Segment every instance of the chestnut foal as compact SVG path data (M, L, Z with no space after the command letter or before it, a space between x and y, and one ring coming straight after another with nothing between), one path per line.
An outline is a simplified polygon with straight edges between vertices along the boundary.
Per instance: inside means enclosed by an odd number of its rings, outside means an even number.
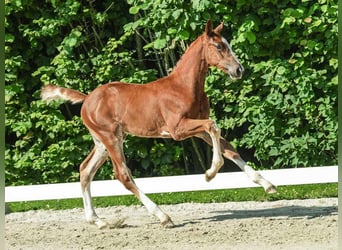
M210 20L206 24L205 32L194 41L189 47L169 76L157 80L143 85L112 82L98 87L88 95L70 89L49 85L42 89L41 98L47 101L58 99L68 100L73 103L82 103L81 116L85 125L89 130L96 145L80 166L80 180L82 189L86 220L91 223L95 223L100 228L108 225L96 215L91 199L90 184L96 172L110 155L116 178L141 201L150 213L159 218L162 225L173 225L169 216L165 213L136 186L125 160L123 149L123 144L126 134L142 137L169 138L179 141L193 136L201 138L214 147L211 167L205 172L205 179L209 181L214 178L224 162L222 155L226 158L231 160L245 172L251 180L260 185L269 193L276 193L276 188L248 165L225 139L220 136L220 131L215 122L209 118L209 102L204 89L205 78L209 66L214 66L224 71L233 79L241 78L244 70L227 41L221 34L223 23L214 29Z

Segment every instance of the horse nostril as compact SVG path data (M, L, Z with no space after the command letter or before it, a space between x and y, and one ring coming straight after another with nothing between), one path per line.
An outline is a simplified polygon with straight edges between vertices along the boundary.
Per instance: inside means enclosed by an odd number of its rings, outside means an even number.
M241 77L244 71L244 68L240 65L237 69L236 71L236 75L240 77Z

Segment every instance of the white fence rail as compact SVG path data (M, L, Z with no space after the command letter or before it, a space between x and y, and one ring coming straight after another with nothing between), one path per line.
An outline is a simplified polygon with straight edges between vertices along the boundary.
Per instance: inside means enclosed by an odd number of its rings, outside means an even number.
M205 181L204 174L196 175L190 175L163 177L141 178L135 178L136 183L141 190L146 193L160 193L175 192L194 191L207 190L230 189L238 188L257 187L243 172L234 172L232 173L220 173L209 183ZM5 202L61 199L76 198L81 198L81 190L79 181L72 183L50 184L39 185L19 186L11 186L5 187ZM327 167L317 167L273 170L259 171L263 176L277 186L305 184L330 183L338 182L338 166L329 166ZM109 196L126 195L131 193L124 188L123 185L116 180L109 180L105 181L96 181L92 182L92 197Z

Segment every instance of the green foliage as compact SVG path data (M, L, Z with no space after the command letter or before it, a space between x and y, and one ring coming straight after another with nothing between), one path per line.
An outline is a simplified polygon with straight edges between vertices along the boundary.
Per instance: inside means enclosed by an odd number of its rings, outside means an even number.
M267 0L257 1L244 0L230 1L174 1L130 0L118 3L111 1L46 1L38 5L30 1L6 1L5 12L5 58L6 166L6 185L78 181L78 167L94 145L78 115L80 107L61 103L47 105L39 100L40 89L44 84L51 83L76 89L88 93L99 85L114 81L145 83L168 74L187 47L203 31L206 21L210 18L215 24L225 20L224 36L228 39L247 71L241 81L231 82L224 73L212 69L207 78L206 89L211 101L212 114L222 129L223 136L232 141L246 159L256 166L268 168L299 167L336 164L337 144L337 1L321 0L315 2L290 0L280 2ZM135 176L167 175L200 172L211 160L210 147L196 141L174 142L170 140L152 140L129 137L125 145L127 162ZM113 175L109 160L97 175L96 179L108 179Z
M129 136L126 141L124 150L127 157L132 163L135 162L138 164L133 164L132 171L134 176L158 176L179 175L184 174L184 169L179 165L183 151L181 147L173 144L170 140L150 140L133 137Z
M233 142L241 148L245 147L255 150L254 155L262 166L269 168L300 167L337 164L337 46L332 41L337 40L337 5L331 2L321 1L314 4L306 2L296 6L288 3L284 9L270 8L270 4L256 7L254 2L248 6L259 10L255 14L250 8L250 14L243 18L243 22L230 43L238 49L240 56L249 63L245 64L247 71L243 82L236 83L226 82L222 87L215 85L223 79L215 72L207 79L208 85L208 91L215 102L215 113L221 127L225 128L230 133L243 133L242 138L235 137ZM248 3L242 6L247 9Z
M40 90L43 84L50 83L71 87L86 92L90 91L100 84L106 83L114 77L122 77L128 74L131 69L120 66L130 61L129 52L122 44L128 39L129 34L123 34L121 28L127 20L125 14L119 11L127 7L125 3L113 5L109 0L94 4L90 2L68 1L61 3L54 1L48 1L38 6L29 1L15 1L6 3L6 84L5 88L6 100L6 184L10 185L74 181L78 181L78 166L90 151L93 143L81 121L77 109L67 104L56 103L49 106L39 100Z

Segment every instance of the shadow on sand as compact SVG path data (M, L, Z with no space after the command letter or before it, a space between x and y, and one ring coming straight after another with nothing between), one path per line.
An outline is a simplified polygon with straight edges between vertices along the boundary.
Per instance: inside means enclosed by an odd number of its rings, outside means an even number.
M213 211L213 216L207 217L203 217L197 220L187 221L176 225L173 227L182 227L189 224L195 224L199 223L204 220L211 221L222 221L236 219L261 218L296 218L300 219L304 217L308 219L311 219L324 216L337 215L338 211L338 206L315 206L311 207L303 206L283 206L273 208L249 210L248 209L242 210L231 210Z

